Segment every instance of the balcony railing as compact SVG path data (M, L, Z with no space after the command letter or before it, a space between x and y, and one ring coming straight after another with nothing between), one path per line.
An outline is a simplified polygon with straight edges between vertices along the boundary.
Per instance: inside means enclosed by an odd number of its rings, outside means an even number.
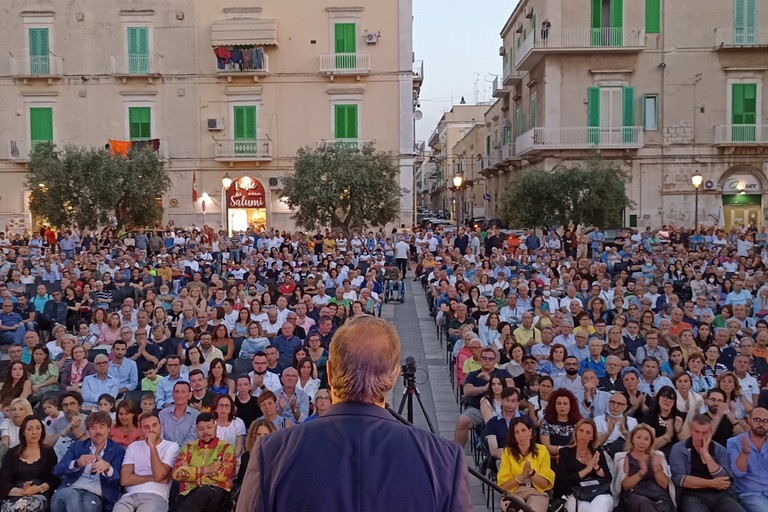
M318 146L335 145L347 147L354 149L362 149L365 145L370 144L375 144L375 139L343 138L335 138L331 139L318 139Z
M492 149L490 154L483 155L481 162L480 169L481 172L492 170L496 169L498 165L502 163L502 148L496 148Z
M515 143L518 156L533 151L559 149L563 150L572 149L616 148L621 149L634 149L643 147L643 128L638 126L608 128L594 127L574 127L558 128L536 127L518 136Z
M502 148L502 161L507 161L515 159L515 145L512 141L508 143L503 145Z
M9 141L8 152L8 159L12 161L19 162L25 162L29 161L30 153L30 147L28 141L19 141L13 140Z
M148 54L128 54L120 56L110 56L111 62L111 75L128 77L129 76L148 76L159 75L162 73L161 68L161 57L158 55L152 56Z
M751 48L768 46L768 25L761 27L718 27L715 31L715 45L716 49Z
M715 144L720 145L745 145L768 144L768 125L720 125L715 127Z
M10 56L10 71L12 76L28 78L35 77L58 77L64 75L63 66L63 58L51 54L39 56L32 56L26 55L22 52L20 57Z
M508 92L503 86L500 86L500 81L498 76L493 79L493 91L492 96L495 98L501 98L505 96Z
M228 139L226 140L216 140L215 147L214 159L221 161L258 161L265 160L267 161L272 159L272 141L267 139L245 140L240 139L238 140Z
M224 75L260 75L265 76L269 74L269 68L268 55L262 51L257 58L252 58L249 62L237 63L228 62L224 63L220 63L218 59L214 59L214 64L217 74Z
M418 60L413 63L413 70L414 82L422 82L424 77L424 64L422 60Z
M550 29L543 33L535 30L522 42L515 55L515 67L519 70L530 70L542 59L545 53L619 52L633 52L642 51L645 44L643 28L563 28L561 29Z
M332 54L322 54L320 57L320 72L324 74L337 75L358 75L370 73L370 55L358 53L336 53Z

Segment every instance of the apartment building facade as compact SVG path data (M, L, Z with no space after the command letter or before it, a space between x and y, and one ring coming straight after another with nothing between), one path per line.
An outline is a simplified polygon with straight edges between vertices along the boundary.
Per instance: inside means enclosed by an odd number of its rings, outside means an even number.
M275 0L168 0L164 2L97 0L74 0L64 3L47 0L7 0L0 8L0 44L9 50L10 57L0 61L1 109L8 117L0 126L0 174L14 193L0 196L0 219L31 222L23 188L30 150L41 141L103 148L111 140L152 146L164 156L173 181L172 190L161 198L165 220L184 226L207 224L241 230L248 225L293 229L289 208L281 201L280 178L292 171L297 149L331 143L359 145L371 141L377 149L392 152L399 166L401 187L413 188L413 109L424 72L413 61L411 0L330 0L297 4ZM413 194L404 194L401 207L403 223L413 217ZM193 176L199 199L192 201Z
M475 105L457 104L442 115L435 129L427 142L427 146L431 149L430 161L433 165L423 167L430 172L421 173L421 179L416 191L421 205L435 211L442 210L452 212L451 217L455 217L455 188L453 184L453 178L456 174L461 159L454 151L454 147L478 123L483 121L488 105L482 104Z
M640 0L632 2L624 0L524 0L517 5L501 32L503 72L494 85L494 116L486 116L487 142L482 172L491 190L506 188L513 173L523 169L546 170L560 164L583 163L596 154L622 167L628 174L627 191L634 204L626 210L624 224L641 228L669 224L693 227L695 193L690 177L698 171L704 177L699 196L698 221L712 223L711 214L723 209L726 227L743 224L761 226L768 223L768 108L762 89L768 69L768 6L754 0ZM491 200L489 217L498 216L500 204Z

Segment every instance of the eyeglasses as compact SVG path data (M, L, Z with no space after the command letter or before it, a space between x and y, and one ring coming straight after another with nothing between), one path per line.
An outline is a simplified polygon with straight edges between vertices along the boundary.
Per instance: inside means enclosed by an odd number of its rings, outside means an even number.
M496 358L493 356L483 356L482 355L481 360L486 361L495 361Z
M316 401L325 400L330 400L330 397L328 396L316 396Z
M750 419L755 423L763 425L768 425L768 418L758 418L754 417Z
M621 402L613 400L609 400L609 405L620 406L625 406L628 404L625 402Z

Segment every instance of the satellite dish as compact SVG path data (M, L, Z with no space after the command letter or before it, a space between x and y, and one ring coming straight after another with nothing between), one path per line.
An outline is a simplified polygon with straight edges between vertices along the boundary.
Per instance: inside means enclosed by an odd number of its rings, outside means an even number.
M422 112L419 110L415 110L414 115L415 120L421 120L423 116Z

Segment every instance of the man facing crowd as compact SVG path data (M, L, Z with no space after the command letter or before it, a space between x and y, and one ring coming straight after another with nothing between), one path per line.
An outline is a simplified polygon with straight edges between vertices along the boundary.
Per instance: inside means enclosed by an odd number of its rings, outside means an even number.
M295 490L318 475L334 474L334 478L313 489L313 501L328 510L343 510L351 506L371 512L398 510L440 510L473 511L468 492L465 456L459 447L428 432L400 424L383 409L388 392L394 387L400 368L399 338L392 324L378 318L365 316L344 325L337 332L331 345L327 369L333 404L322 420L310 422L301 427L282 430L263 438L254 447L237 506L237 512L258 512L272 510L295 510L306 508L306 497ZM393 452L398 454L398 465L410 471L394 473L382 460L391 460ZM329 439L344 440L344 443L328 443ZM372 499L373 495L386 498Z

